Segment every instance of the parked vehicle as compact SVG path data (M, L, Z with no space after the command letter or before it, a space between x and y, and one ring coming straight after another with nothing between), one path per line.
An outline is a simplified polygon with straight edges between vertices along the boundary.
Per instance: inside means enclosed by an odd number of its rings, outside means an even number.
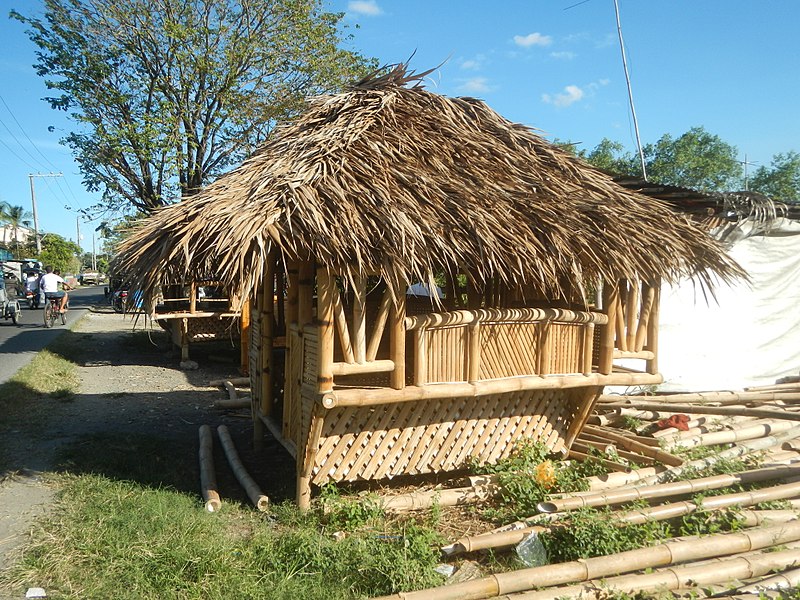
M127 311L126 303L127 305L128 292L127 288L123 287L116 290L111 294L111 303L113 308L115 312L119 313L123 313Z
M19 321L22 315L20 306L15 294L13 291L9 292L6 288L5 278L0 275L0 316L5 320L10 319L15 326Z

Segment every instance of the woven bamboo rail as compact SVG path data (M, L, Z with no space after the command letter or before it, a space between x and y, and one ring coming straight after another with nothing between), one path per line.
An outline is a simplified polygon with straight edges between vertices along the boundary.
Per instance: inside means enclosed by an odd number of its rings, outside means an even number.
M578 312L565 309L549 308L519 308L517 309L486 309L462 310L406 317L404 322L406 330L411 331L422 328L449 327L469 324L475 322L545 322L549 321L567 323L604 325L609 321L606 314L594 312Z

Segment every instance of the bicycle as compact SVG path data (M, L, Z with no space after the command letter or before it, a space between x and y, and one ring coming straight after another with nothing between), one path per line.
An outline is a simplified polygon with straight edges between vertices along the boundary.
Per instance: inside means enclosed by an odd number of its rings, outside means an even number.
M60 316L61 324L66 325L66 313L61 313L59 310L60 299L57 297L51 297L46 299L43 311L44 322L45 328L52 328L55 323L57 318Z

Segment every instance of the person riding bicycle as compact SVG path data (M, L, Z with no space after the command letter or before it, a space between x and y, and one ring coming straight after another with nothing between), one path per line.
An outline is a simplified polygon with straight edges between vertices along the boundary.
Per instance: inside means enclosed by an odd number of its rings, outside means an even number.
M72 289L63 279L60 275L60 271L54 271L51 265L45 268L45 274L41 277L40 288L44 292L46 301L54 298L59 300L58 311L65 314L68 296L65 290L70 290ZM59 290L59 283L63 287Z

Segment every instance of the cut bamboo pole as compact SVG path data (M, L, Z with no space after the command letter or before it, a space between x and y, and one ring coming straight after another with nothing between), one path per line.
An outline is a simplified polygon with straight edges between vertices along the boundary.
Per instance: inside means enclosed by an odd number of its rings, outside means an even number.
M209 425L204 425L199 428L199 459L201 486L202 496L205 503L205 509L209 512L215 512L220 510L222 504L217 489L217 484L214 466L213 451L213 443L211 429Z
M329 273L326 268L317 268L318 301L317 312L317 324L319 328L318 368L317 385L319 394L325 394L333 390L334 334L334 316L336 297L338 293L335 277Z
M643 350L647 335L648 324L655 300L655 289L643 282L642 284L643 296L641 311L639 318L635 336L634 348L637 352Z
M222 384L228 393L229 397L229 400L234 401L238 399L238 395L233 383L229 381L226 381Z
M722 406L732 404L744 404L755 401L764 402L795 400L800 400L800 391L744 392L715 391L713 392L679 393L673 394L641 396L621 395L604 395L600 397L600 401L613 403L624 402L637 405L641 401L656 403L692 405L683 407L690 412L695 404L714 404Z
M345 362L350 364L355 363L354 353L344 308L339 290L335 289L331 294L333 302L333 313L335 326Z
M241 303L240 317L240 372L245 375L249 374L249 347L250 343L251 303L249 298L245 298Z
M298 323L301 328L313 321L315 273L315 269L313 261L302 261L299 268L298 291Z
M735 591L739 593L752 593L757 594L764 591L786 589L800 585L800 569L790 569L783 572L751 584L740 587ZM798 560L794 560L794 564L797 564Z
M240 459L227 427L221 424L217 429L221 444L233 472L237 480L242 486L251 500L258 510L263 511L267 511L269 504L268 496L264 495L256 483L247 472Z
M499 573L464 583L457 583L434 589L428 589L385 596L383 600L463 600L467 598L475 600L530 590L536 587L545 587L600 578L650 568L675 564L717 556L727 556L756 549L775 546L800 539L800 522L791 522L768 527L763 527L740 532L710 535L702 539L670 542L651 547L564 563L529 568L511 572Z
M583 326L582 353L582 374L587 376L591 374L592 372L594 361L594 341L595 323L588 323Z
M414 361L414 386L424 386L428 381L428 366L427 347L426 328L421 328L414 331L415 356Z
M618 446L654 459L664 464L671 466L678 466L685 462L681 458L656 448L641 443L631 439L623 435L612 432L607 429L600 428L587 425L583 430L605 438L613 442Z
M702 414L748 416L779 419L794 420L800 420L800 413L795 413L777 409L752 408L748 408L728 406L706 406L693 404L689 407L685 405L646 401L642 402L637 401L635 402L620 404L605 404L603 408L612 408L633 407L641 409L658 411L656 410L670 411L678 413L682 410L690 410L695 414Z
M694 494L702 491L727 487L741 483L751 483L800 475L800 467L786 466L752 470L734 474L726 474L656 485L615 490L590 495L570 496L540 503L537 508L540 512L551 513L587 507L608 506L638 500L647 500L682 495Z
M481 353L481 325L479 320L468 326L468 337L469 343L468 348L467 371L467 382L473 382L478 381L480 377Z
M592 599L607 598L615 592L639 594L659 590L675 590L683 588L695 589L710 585L763 576L789 565L800 561L800 549L790 549L767 553L754 554L744 557L732 557L701 565L690 564L661 569L653 573L625 575L599 580L588 581L584 584L522 593L513 596L513 600L555 600L559 598L571 598Z
M660 278L650 283L650 287L653 291L654 296L651 310L648 316L647 323L646 343L644 349L653 353L653 358L646 361L646 369L648 373L655 374L659 372L658 359L659 326L660 314L660 306L661 284Z
M367 277L360 274L354 277L353 327L353 350L356 362L362 364L366 362L367 343L366 340L366 306L367 284Z
M395 364L395 368L390 377L390 385L395 390L403 390L405 387L406 371L405 364L405 338L406 328L405 324L406 302L406 298L405 294L398 294L394 308L391 312L390 317L390 358Z
M384 510L395 512L405 512L416 510L428 509L434 505L441 506L456 506L481 502L497 495L500 491L498 485L488 485L463 488L455 488L430 491L421 491L382 498L380 504Z
M635 351L636 347L637 329L639 305L639 287L637 281L631 280L629 286L626 307L626 346L629 351Z
M383 294L379 310L374 323L367 351L367 361L375 361L388 318L392 304L392 298L390 290L386 289Z
M268 255L264 271L262 287L263 291L263 307L261 312L260 329L261 344L260 349L260 368L261 372L260 383L261 387L260 394L260 415L271 416L274 401L273 378L274 363L273 358L274 316L274 301L275 252L271 251Z
M233 409L250 408L252 401L250 397L242 397L234 400L218 400L214 402L214 407L221 409Z
M581 461L583 462L591 460L601 465L609 471L626 472L630 470L629 466L619 463L594 455L590 455L585 452L581 452L577 450L568 450L568 458Z
M299 306L298 302L299 280L299 265L295 260L288 264L287 273L287 286L286 309L286 320L287 324L298 323L298 312Z
M616 282L610 281L605 281L603 285L603 308L607 316L608 320L601 333L600 348L598 369L599 373L607 375L612 372L613 362L613 356L615 345L615 337L616 317L618 306L619 291Z
M666 444L665 448L673 450L731 443L759 438L791 429L793 425L790 421L772 421L772 422L746 426L720 431L706 433L687 438L677 440Z

